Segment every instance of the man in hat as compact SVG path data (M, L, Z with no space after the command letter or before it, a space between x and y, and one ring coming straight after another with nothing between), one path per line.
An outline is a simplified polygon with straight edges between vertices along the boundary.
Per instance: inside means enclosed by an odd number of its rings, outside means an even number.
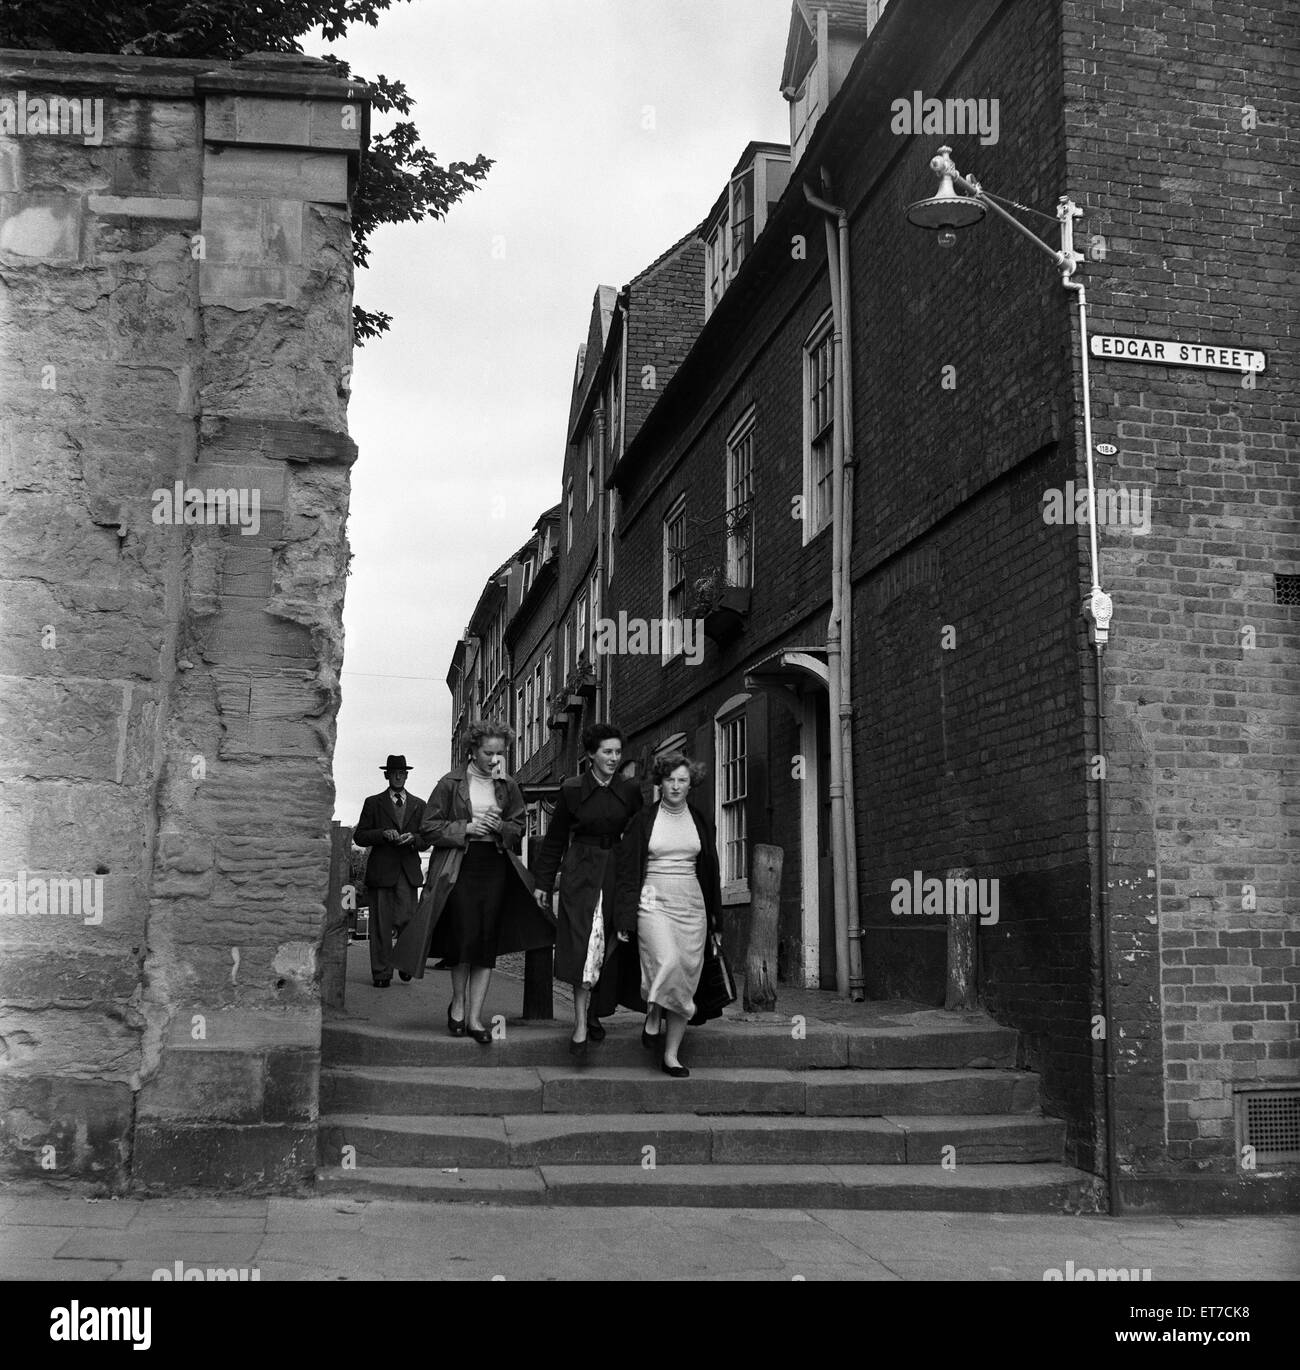
M386 988L392 983L392 943L416 911L421 875L419 853L430 845L430 840L419 836L425 804L404 791L409 769L404 755L389 755L383 769L388 782L387 790L366 799L352 839L360 846L371 847L366 872L366 882L369 898L369 942L372 977L375 987ZM402 981L412 978L403 972Z

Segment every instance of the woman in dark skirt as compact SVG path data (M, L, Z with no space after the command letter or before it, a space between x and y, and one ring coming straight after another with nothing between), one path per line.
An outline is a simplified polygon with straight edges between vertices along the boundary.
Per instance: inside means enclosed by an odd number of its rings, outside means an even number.
M585 730L582 741L590 765L582 775L563 782L548 830L535 865L537 906L548 909L558 875L559 902L554 977L574 986L575 1023L569 1051L580 1060L585 1059L588 1040L599 1043L606 1035L598 1018L615 1010L618 1000L617 967L603 973L617 941L612 927L615 890L615 850L628 824L644 803L638 784L619 775L624 736L615 726L600 723Z
M504 772L505 752L513 734L505 725L478 721L469 728L469 757L467 765L442 777L427 803L420 835L432 840L433 853L418 910L398 940L393 961L405 973L421 979L429 956L441 957L452 969L453 995L446 1022L452 1036L468 1035L481 1044L491 1043L491 1033L482 1022L483 1007L497 955L512 951L539 949L555 941L553 922L533 899L534 882L515 853L523 832L525 805L517 782Z

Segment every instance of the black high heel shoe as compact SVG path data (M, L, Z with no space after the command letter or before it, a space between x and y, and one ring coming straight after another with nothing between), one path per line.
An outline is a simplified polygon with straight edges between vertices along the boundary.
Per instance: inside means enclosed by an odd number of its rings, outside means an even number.
M644 1026L641 1033L641 1043L644 1048L648 1050L657 1050L662 1049L663 1043L663 1037L662 1026L659 1032L653 1033L649 1033Z
M588 1040L595 1043L599 1043L603 1041L607 1035L606 1030L597 1019L588 1017Z
M466 1026L467 1035L480 1045L489 1045L493 1040L492 1030L484 1028L476 1029Z
M589 1043L587 1038L580 1042L570 1039L569 1044L569 1054L576 1059L574 1063L581 1064L585 1063L588 1057L588 1051Z
M690 1072L687 1067L680 1065L673 1066L664 1061L660 1061L661 1068L665 1074L673 1078L689 1078Z
M453 1017L450 1004L447 1013L447 1026L450 1035L454 1037L463 1037L467 1034L466 1021L463 1019L458 1020Z

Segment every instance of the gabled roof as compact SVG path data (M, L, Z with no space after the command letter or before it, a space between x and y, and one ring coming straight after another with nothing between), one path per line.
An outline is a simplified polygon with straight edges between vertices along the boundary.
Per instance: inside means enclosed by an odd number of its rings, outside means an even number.
M817 27L816 12L823 10L827 12L829 30L865 34L870 32L887 0L794 0L781 83L782 90L799 85L807 72L815 46Z

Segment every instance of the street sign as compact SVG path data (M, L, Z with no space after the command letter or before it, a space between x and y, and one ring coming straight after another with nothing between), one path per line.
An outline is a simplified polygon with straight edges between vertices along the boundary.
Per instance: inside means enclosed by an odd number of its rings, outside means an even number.
M1091 336L1090 351L1094 357L1168 365L1180 365L1242 373L1265 371L1266 355L1261 351L1228 345L1209 345L1201 343L1188 343L1170 339L1161 340L1119 335L1098 335Z

